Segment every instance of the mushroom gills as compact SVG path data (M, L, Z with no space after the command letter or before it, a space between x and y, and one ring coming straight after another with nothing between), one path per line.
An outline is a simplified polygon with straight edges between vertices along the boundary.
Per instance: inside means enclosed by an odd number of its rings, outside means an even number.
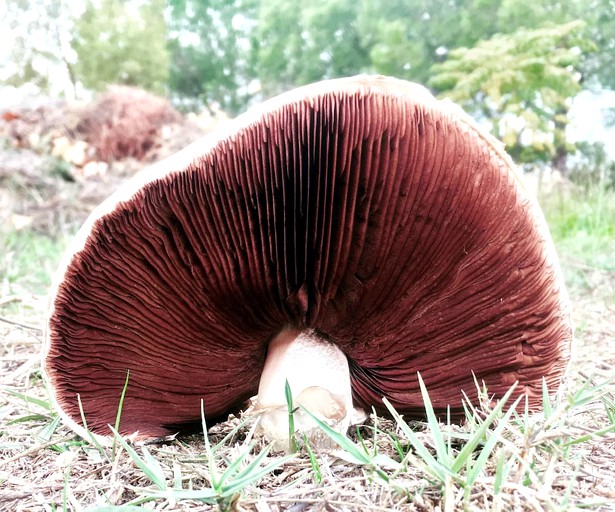
M349 367L347 357L337 346L325 339L312 329L304 330L288 327L277 334L269 343L267 356L260 380L255 410L259 417L260 429L276 450L287 450L289 445L289 415L285 389L287 380L291 391L294 409L293 415L295 431L306 435L311 445L316 448L323 449L332 447L330 440L306 412L305 409L338 432L345 434L350 425L362 422L365 418L364 411L353 406Z

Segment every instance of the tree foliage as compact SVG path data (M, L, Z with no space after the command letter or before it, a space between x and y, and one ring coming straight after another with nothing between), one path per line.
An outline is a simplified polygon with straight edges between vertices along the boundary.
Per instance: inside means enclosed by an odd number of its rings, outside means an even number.
M586 36L596 44L596 50L585 59L582 64L583 73L590 87L599 87L615 90L615 0L586 0L586 8L581 16L586 22Z
M255 20L258 4L257 0L170 0L169 35L169 45L171 53L170 84L172 92L181 99L195 99L202 104L217 103L225 110L235 114L244 108L250 95L249 86L252 79L250 37L255 27Z
M235 107L255 96L265 97L287 88L320 79L363 72L378 72L427 83L431 77L433 64L445 61L452 50L462 47L470 48L496 34L511 34L520 29L532 30L547 23L562 24L586 17L588 5L600 4L602 15L595 14L591 30L594 40L601 34L605 42L610 36L608 30L610 17L605 14L610 0L489 0L389 0L321 0L314 2L295 0L171 0L170 26L173 55L173 87L179 94L199 96L208 101L228 97L234 87L244 92L232 103ZM229 104L228 98L221 103Z
M46 94L53 92L50 77L54 75L63 74L65 83L72 79L70 63L71 51L69 34L73 21L62 0L5 0L5 2L0 1L0 13L2 13L5 61L0 63L0 77L5 84L15 86L30 83Z
M378 72L427 84L436 92L451 97L491 126L493 133L507 143L509 150L519 162L542 161L564 168L567 153L575 148L566 141L567 112L572 98L586 84L615 84L615 59L607 58L615 49L613 0L437 0L427 2L420 0L321 0L317 2L294 0L173 0L171 22L177 31L172 39L173 53L172 87L180 96L197 97L204 102L217 102L232 113L240 112L250 103L295 86L321 79L366 72Z
M163 16L164 0L152 0L139 4L115 0L88 0L83 14L76 23L73 47L77 54L77 61L74 67L76 76L87 89L102 90L110 84L118 84L139 86L152 91L161 93L165 91L168 77L169 55L166 45L166 23Z
M261 83L263 95L268 96L294 85L301 85L322 79L346 76L369 70L370 66L369 55L362 46L357 22L358 4L355 0L329 0L325 2L307 2L300 0L261 0L258 19L258 26L252 46L255 65L256 79Z
M561 25L554 25L530 30L522 28L511 34L499 34L479 43L472 48L459 48L452 51L445 62L433 67L435 73L430 82L437 90L444 91L444 95L490 123L492 130L498 138L503 140L514 157L521 162L541 160L561 165L556 159L568 151L565 131L570 100L580 89L580 74L578 70L582 50L591 48L591 43L582 37L581 32L584 26L582 22L571 22Z
M615 87L615 0L386 0L169 0L85 0L85 12L70 12L68 0L10 0L8 18L16 34L11 69L0 69L15 84L36 78L44 89L54 66L89 89L101 89L110 83L137 85L157 92L168 91L178 105L197 107L218 105L232 115L243 111L247 106L287 89L317 80L366 72L377 72L428 84L435 92L450 96L489 123L498 137L504 138L519 161L538 159L561 165L569 147L564 139L569 101L582 87Z
M368 54L361 48L356 23L357 3L351 0L331 0L320 2L307 2L295 0L170 0L170 45L172 53L171 87L180 97L197 98L206 104L214 101L233 114L244 109L251 99L268 97L292 87L321 79L354 74L369 69Z
M363 45L368 48L373 69L379 72L424 83L429 79L431 65L436 62L442 62L450 48L474 44L478 31L489 36L492 25L486 24L483 30L476 30L476 25L482 23L487 14L488 6L481 10L474 9L473 3L466 0L434 0L428 3L421 0L394 0L384 3L377 0L362 0L360 4L359 23ZM464 23L464 19L472 19L473 31L467 31L468 23Z

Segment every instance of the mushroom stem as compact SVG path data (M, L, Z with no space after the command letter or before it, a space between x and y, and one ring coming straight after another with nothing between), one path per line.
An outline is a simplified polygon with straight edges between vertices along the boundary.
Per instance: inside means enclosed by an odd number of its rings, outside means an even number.
M260 380L257 401L255 409L260 415L260 425L264 434L273 444L275 449L285 449L288 445L288 412L284 385L288 381L293 396L295 430L306 434L311 444L319 448L329 447L328 439L311 418L304 412L304 408L339 432L345 434L350 424L362 416L362 412L356 411L353 406L348 361L343 352L332 343L324 339L312 330L302 330L295 328L285 328L272 339L268 347L268 354Z

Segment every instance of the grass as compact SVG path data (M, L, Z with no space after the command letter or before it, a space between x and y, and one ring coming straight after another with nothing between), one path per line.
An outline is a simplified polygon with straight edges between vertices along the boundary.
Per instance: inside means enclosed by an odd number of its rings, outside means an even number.
M70 432L54 411L39 374L38 357L41 333L35 328L44 313L44 294L66 243L32 231L20 231L1 235L0 245L7 257L0 262L0 315L14 323L0 322L1 347L0 430L0 510L128 511L149 509L166 510L308 510L325 508L329 510L527 510L615 510L615 403L612 378L615 370L615 329L613 319L615 300L615 193L595 190L579 195L553 195L541 200L556 243L573 300L580 347L572 377L560 391L543 388L543 410L530 415L522 402L506 397L491 405L487 391L479 387L480 405L466 404L466 421L461 425L438 421L431 408L428 390L420 381L426 410L426 422L408 422L389 405L390 419L371 414L368 422L343 436L322 424L320 428L336 443L336 450L314 451L306 439L293 440L293 455L273 454L259 435L253 419L230 417L228 421L208 428L203 414L204 435L174 440L162 445L135 446L116 435L114 447L103 447ZM292 400L288 400L290 429L294 432ZM120 406L116 426L122 420Z
M4 297L12 295L27 294L46 294L60 258L66 246L68 238L58 240L43 234L26 229L8 232L0 231L0 254L4 255L0 260L0 296Z
M615 193L599 187L595 187L584 191L572 192L559 189L554 190L551 194L542 196L540 201L548 221L552 235L557 243L564 243L564 247L571 247L568 244L580 236L592 239L595 248L601 249L608 246L615 236ZM593 257L580 249L577 255L582 258ZM615 261L610 263L615 266Z
M587 455L613 439L615 410L608 383L594 384L590 379L577 384L573 389L553 395L544 385L542 413L528 414L518 399L511 403L510 393L492 406L484 389L480 408L466 403L467 422L462 426L436 421L427 390L421 380L427 422L408 423L387 403L393 421L372 415L370 422L347 438L316 420L340 449L330 452L313 453L308 443L294 455L271 454L263 439L257 438L254 419L233 419L208 431L203 410L203 439L194 437L159 446L134 446L115 433L118 449L98 447L69 433L61 426L49 400L12 391L9 406L17 410L0 435L0 450L15 454L0 461L1 486L13 480L4 470L24 460L57 470L56 486L47 491L48 505L56 504L56 510L79 510L106 511L129 511L152 505L164 510L211 510L255 509L258 504L286 506L326 499L343 502L348 510L384 509L409 510L418 503L438 505L444 510L567 510L571 506L599 509L615 504L607 499L579 500L578 491L586 483L610 485L614 482L581 466ZM20 446L33 445L26 452L6 444L7 430L19 424L22 429ZM113 494L119 482L123 492L119 497ZM376 494L380 501L360 502ZM340 493L348 485L355 492Z
M57 239L33 230L25 229L7 232L0 225L0 319L25 324L36 329L40 329L41 314L46 308L46 297L53 277L61 257L69 240L68 236Z
M572 192L568 190L556 189L550 195L541 197L540 201L542 206L559 253L568 286L573 289L578 288L589 290L595 287L595 279L602 279L603 274L615 272L615 200L615 192L599 187L594 187L584 191Z
M288 419L288 435L289 445L288 452L292 454L292 453L296 453L298 449L298 445L295 432L295 427L294 416L295 408L294 408L292 391L289 383L286 378L285 385L285 398L287 403Z

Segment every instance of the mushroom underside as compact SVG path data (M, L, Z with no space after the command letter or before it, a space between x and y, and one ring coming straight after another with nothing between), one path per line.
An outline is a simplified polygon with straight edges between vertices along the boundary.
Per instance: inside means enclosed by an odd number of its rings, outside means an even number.
M201 399L209 419L225 415L257 392L270 341L286 330L314 332L339 348L347 358L354 404L383 412L382 396L408 417L424 415L417 374L420 370L435 408L461 414L462 391L475 397L474 378L485 383L490 393L500 397L517 380L532 406L539 403L542 377L555 388L568 361L571 332L562 282L540 211L515 178L510 162L484 135L432 101L417 100L410 86L367 81L321 93L317 88L298 101L281 101L215 144L183 169L172 169L142 186L84 227L83 243L69 258L51 302L44 367L60 409L77 424L82 423L78 395L89 427L93 432L108 435L129 372L120 432L155 438L200 424Z

